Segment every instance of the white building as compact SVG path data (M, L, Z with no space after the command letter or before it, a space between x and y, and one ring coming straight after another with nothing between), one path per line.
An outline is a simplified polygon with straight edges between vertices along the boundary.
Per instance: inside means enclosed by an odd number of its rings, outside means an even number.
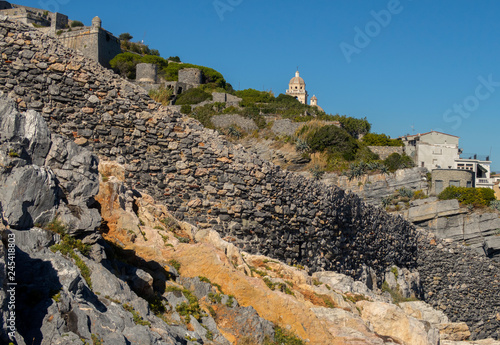
M494 180L491 176L491 162L487 156L485 160L477 159L477 155L476 157L464 158L460 158L456 160L456 169L464 170L468 170L474 172L475 178L475 187L493 188Z
M434 169L451 169L455 167L455 160L459 159L460 151L458 144L459 144L459 137L435 131L425 133L400 137L405 145L405 151L407 155L411 157L417 166L421 167L425 167L430 171Z
M466 158L461 157L462 151L459 147L459 137L435 131L431 131L421 134L404 136L400 138L405 145L405 153L412 158L416 165L420 167L425 167L430 171L437 169L451 169L468 170L474 172L474 183L473 187L480 187L493 188L493 180L490 175L491 173L491 162L487 156L486 159L478 159L477 154Z

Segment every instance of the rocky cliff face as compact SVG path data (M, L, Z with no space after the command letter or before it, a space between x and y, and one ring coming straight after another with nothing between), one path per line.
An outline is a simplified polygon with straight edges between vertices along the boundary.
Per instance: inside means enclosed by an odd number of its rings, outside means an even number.
M18 205L8 193L1 205L11 205L13 210L3 211L15 228L22 229L36 223L46 223L55 212L64 216L69 230L93 243L100 237L87 231L98 222L92 207L96 176L91 157L74 144L84 147L104 161L115 161L125 166L120 174L125 182L125 194L116 193L118 203L135 210L137 193L147 193L184 224L187 233L212 229L233 245L232 251L243 249L250 255L263 254L286 263L305 266L309 271L334 270L362 280L377 289L392 274L391 267L396 265L410 276L420 271L422 286L419 290L422 297L438 305L451 319L469 322L474 338L499 337L498 277L500 269L497 263L485 261L464 248L448 246L420 234L404 218L387 215L381 208L366 205L357 196L287 172L228 142L214 132L203 128L197 121L165 110L148 98L143 91L28 27L0 19L0 89L13 98L21 110L31 109L40 111L52 132L71 139L73 143L55 137L48 146L59 149L43 157L44 144L34 146L14 138L6 140L22 147L16 154L40 158L28 175L22 169L14 175L17 181L31 181L41 187L27 190L12 188L11 195L23 195L28 203ZM148 295L156 284L165 285L170 276L171 269L150 268L137 257L135 264L122 266L111 260L113 276L121 278L107 300L113 308L121 308L134 317L132 310L112 300L121 293L120 282L126 281L139 293ZM193 338L203 341L201 328L181 339L168 327L166 332L144 305L145 301L133 305L134 311L156 327L136 328L125 336L125 343L139 333L151 343L174 341L185 343ZM59 336L69 333L91 335L101 329L92 327L99 324L86 303L82 309L86 316L67 315L68 303L56 306L63 321L57 320ZM115 243L123 245L155 237L164 242L158 231L145 232L140 227L141 221L116 223L109 217L108 223L121 231ZM86 292L87 279L79 277L78 282L66 281L62 286L73 289L69 295L78 303L96 298L106 305L101 296ZM343 317L337 309L333 314L319 309L314 315L322 315L334 324ZM98 243L90 253L95 261L104 260L105 245ZM302 336L299 325L291 317L287 320L273 319L277 324L292 327ZM211 335L230 339L230 327L221 327ZM53 303L50 292L51 286L46 286L42 300L46 308ZM107 328L123 333L128 324L116 321L113 327L103 321ZM30 122L21 126L29 139L37 134ZM165 295L172 309L176 299L186 298L185 294ZM156 249L147 243L142 256L148 258ZM5 145L7 164L17 158ZM200 322L210 329L217 317ZM99 202L102 212L110 202L108 198ZM191 275L210 274L208 266ZM87 261L75 253L70 262ZM100 283L114 280L108 275L96 280ZM342 332L347 338L361 330ZM376 318L376 313L367 311L365 318ZM101 305L95 301L96 311L105 312ZM49 202L42 205L35 203L40 197ZM42 261L34 251L26 255ZM84 186L79 183L84 176L89 179ZM52 243L50 239L40 246L45 248ZM196 254L198 247L183 253ZM262 321L258 329L269 329ZM227 291L234 291L229 279ZM236 260L235 265L245 267L244 263ZM71 176L72 166L79 176ZM455 287L467 284L463 291ZM232 311L224 311L224 315L234 315Z
M441 200L434 197L426 199L413 201L409 209L401 213L404 217L416 225L425 229L430 232L434 233L438 238L451 240L458 243L462 243L476 250L479 254L483 254L498 261L500 258L500 219L497 211L487 209L473 212L464 207L460 206L457 200Z

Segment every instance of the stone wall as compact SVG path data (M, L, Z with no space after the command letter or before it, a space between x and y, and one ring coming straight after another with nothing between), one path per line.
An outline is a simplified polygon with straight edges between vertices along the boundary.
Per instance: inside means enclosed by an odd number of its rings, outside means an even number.
M245 131L245 132L250 133L253 131L259 129L255 123L252 119L246 118L238 114L224 114L222 115L216 115L210 118L212 123L215 127L222 128L226 128L232 126L230 125L235 125L239 127Z
M404 188L409 188L414 191L421 190L427 194L428 190L428 183L426 179L427 168L413 168L411 169L402 169L392 173L386 174L364 175L358 178L354 178L351 180L346 176L339 176L335 174L324 174L323 181L329 185L335 185L343 189L357 194L367 203L375 205L381 205L382 198L389 196L399 189Z
M227 93L213 92L212 94L214 103L215 102L227 103L227 106L238 106L240 101L243 99Z
M194 68L183 68L185 69L180 69L178 75L178 82L183 83L197 85L199 85L203 83L203 77L200 69Z
M56 36L66 47L78 50L88 57L98 62L105 67L109 67L109 61L122 51L121 50L119 39L114 36L109 32L101 28L89 27L83 27L81 28L73 28L72 31L66 31Z
M432 172L432 184L431 195L437 195L443 191L446 188L452 185L452 184L458 187L470 187L474 186L475 178L474 172L466 170L450 169L433 169Z
M149 83L156 84L157 80L157 73L158 67L156 64L148 63L139 63L136 67L136 82L143 83Z
M404 151L404 147L392 146L368 146L369 149L374 153L378 155L379 155L380 159L384 160L390 155L394 153L398 153L398 154L402 155Z
M284 135L293 136L298 128L302 126L303 124L304 123L296 122L291 121L293 120L287 119L278 119L273 122L271 129L274 134L279 135ZM267 122L272 121L271 119L266 119Z
M389 215L380 208L364 204L355 194L287 172L228 142L214 131L205 129L198 121L168 111L151 100L143 90L46 36L25 26L0 19L0 52L3 62L0 68L0 90L10 94L21 110L29 108L41 111L51 130L71 138L79 145L88 147L103 160L114 160L126 165L126 183L137 190L146 192L165 204L176 217L200 228L213 228L229 241L250 252L263 254L280 259L288 263L306 266L310 271L333 270L361 279L371 272L380 277L393 265L413 270L421 266L430 272L435 269L433 255L435 248L420 244L415 228L401 217ZM488 307L463 295L443 302L443 306L468 305L472 316L463 320L472 323L478 320L494 320L491 310L498 300L496 296L485 295L484 300ZM429 282L423 287L428 296L450 290L449 285ZM473 292L488 283L491 289L498 285L492 275L477 282L468 282ZM499 336L486 327L477 326L486 335ZM474 260L474 269L489 264ZM500 268L493 266L488 272L500 272Z

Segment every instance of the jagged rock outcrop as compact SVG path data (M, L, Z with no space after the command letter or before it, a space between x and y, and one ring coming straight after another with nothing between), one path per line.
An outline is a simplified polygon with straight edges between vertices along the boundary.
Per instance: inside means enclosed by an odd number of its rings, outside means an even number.
M51 136L42 116L32 109L21 115L15 108L15 103L0 93L0 183L3 187L0 196L0 207L3 212L3 221L13 229L27 229L36 225L46 225L57 216L69 227L72 234L93 233L101 220L98 210L88 208L98 190L97 167L98 159L88 151L81 148L74 143L57 135Z
M481 210L477 212L471 211L464 207L460 207L458 200L439 200L434 197L426 199L412 201L408 210L402 212L403 216L414 224L435 234L439 238L452 240L458 243L464 243L478 252L492 258L500 254L500 238L499 234L500 224L499 212L491 210Z
M33 109L41 111L51 130L72 139L104 160L114 160L125 165L123 176L130 189L149 193L156 200L163 203L176 218L203 229L213 228L225 239L253 254L264 254L287 263L306 266L310 271L333 270L358 278L376 276L376 284L381 284L386 273L393 265L413 271L419 268L424 298L435 301L449 316L468 322L473 332L473 338L498 337L497 297L491 292L498 288L498 265L481 260L462 248L456 252L469 257L473 265L460 267L460 273L449 280L432 278L444 275L439 266L458 270L451 261L459 262L456 257L448 257L425 237L418 237L415 228L401 217L388 216L381 208L366 205L355 195L287 172L228 142L214 132L203 128L197 121L165 110L148 98L144 91L27 26L0 19L0 89L14 98L20 110ZM461 279L465 280L472 292L465 294L455 293L453 288ZM129 199L134 195L125 195L122 200L134 208ZM478 271L488 272L479 279L472 279ZM476 297L484 286L486 291L480 299ZM464 306L468 308L466 313L459 312ZM37 218L46 211L42 209Z

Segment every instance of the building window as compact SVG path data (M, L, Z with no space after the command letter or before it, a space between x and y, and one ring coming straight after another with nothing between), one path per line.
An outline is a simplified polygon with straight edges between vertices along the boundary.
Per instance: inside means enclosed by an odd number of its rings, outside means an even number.
M467 188L471 188L472 186L472 181L467 181L466 186Z
M424 167L425 165L425 163L423 162L421 162L421 167Z
M460 187L460 181L458 180L450 180L449 183L450 188L451 186Z

